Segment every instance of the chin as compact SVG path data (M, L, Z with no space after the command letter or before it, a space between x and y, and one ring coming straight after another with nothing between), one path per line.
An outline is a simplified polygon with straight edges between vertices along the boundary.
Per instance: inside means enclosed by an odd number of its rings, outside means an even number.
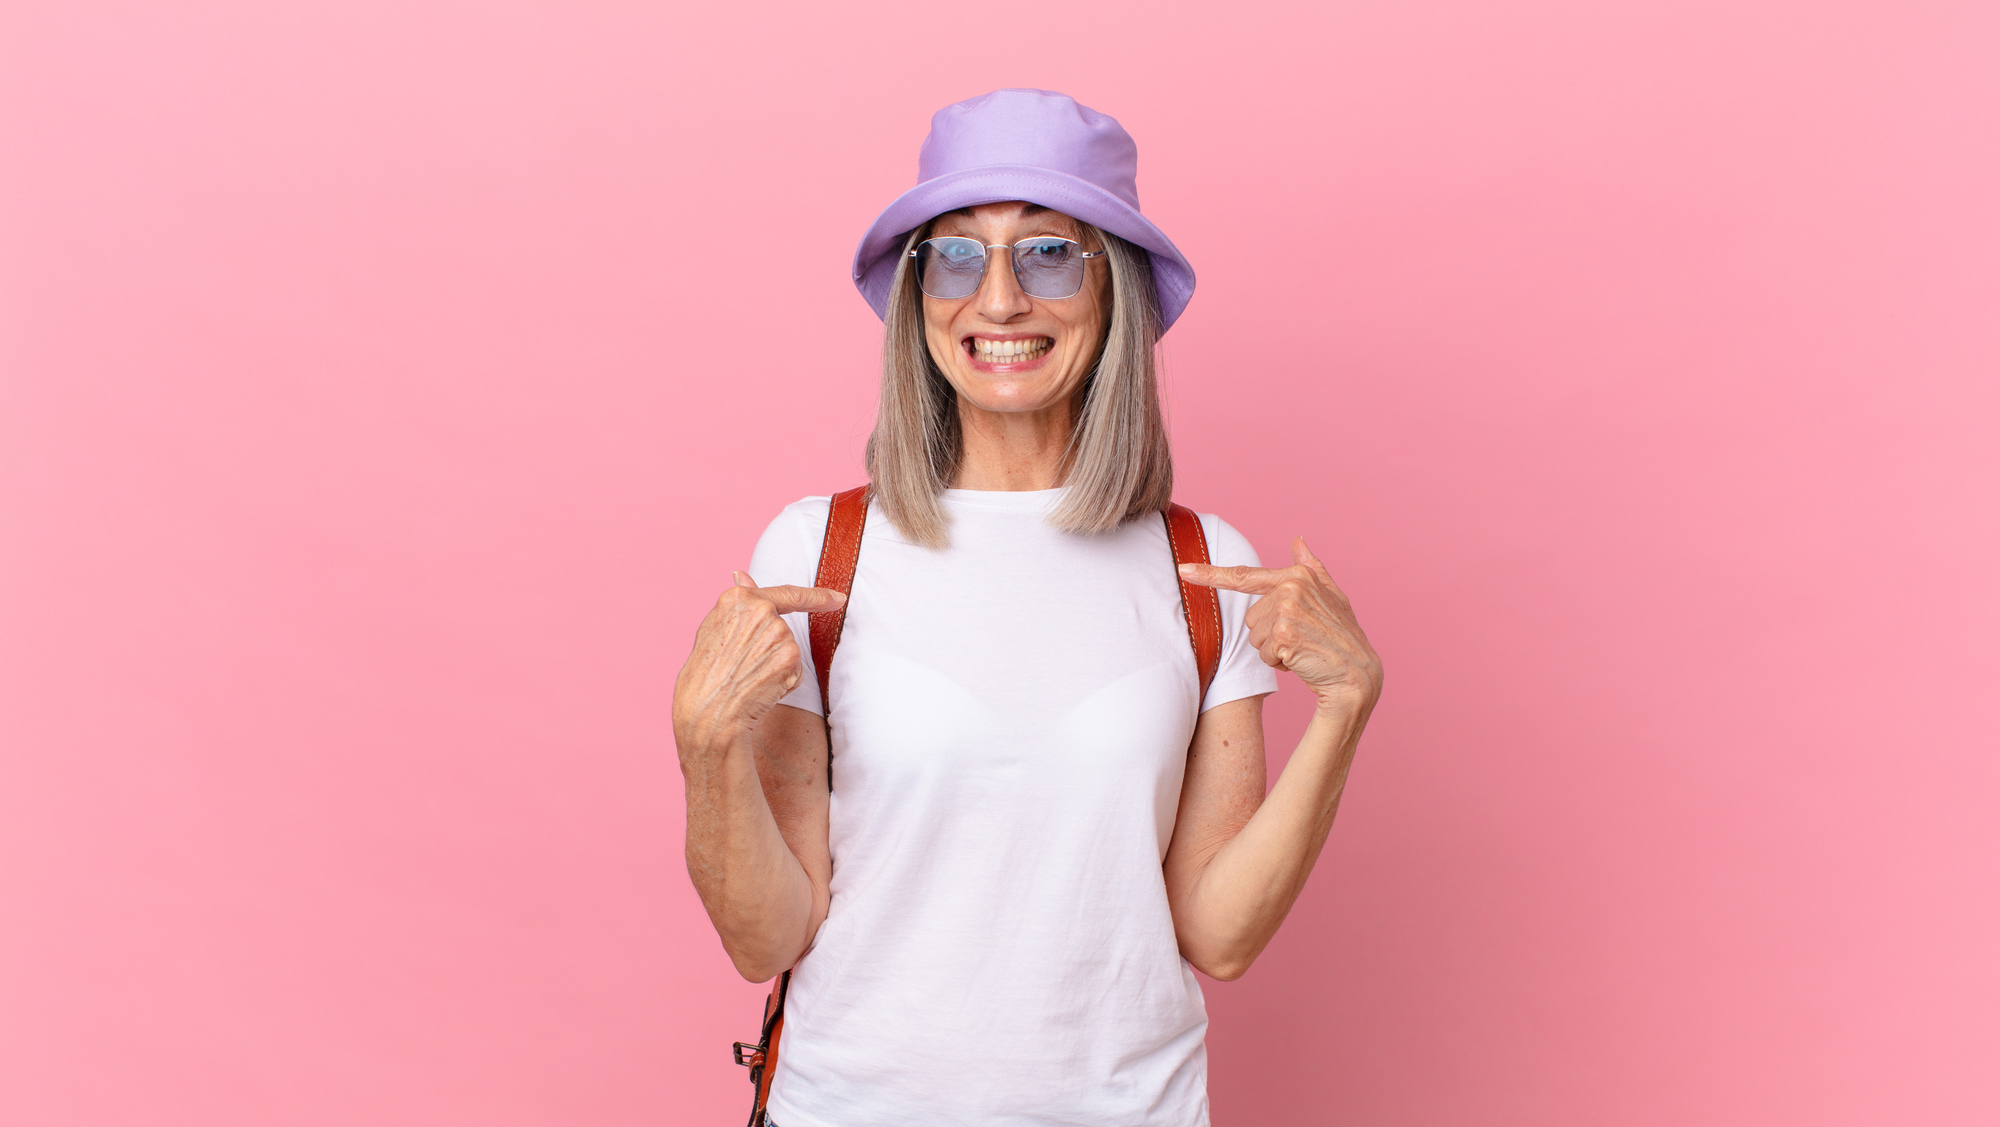
M1052 382L1039 379L1031 380L980 373L970 373L960 382L961 394L973 407L993 413L1017 413L1043 410L1065 401L1066 396L1057 392Z

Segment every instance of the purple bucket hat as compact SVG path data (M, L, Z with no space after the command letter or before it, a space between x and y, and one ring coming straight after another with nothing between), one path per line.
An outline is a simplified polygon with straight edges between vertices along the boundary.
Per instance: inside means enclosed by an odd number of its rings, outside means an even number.
M895 200L874 222L857 249L853 269L855 284L879 316L885 316L895 271L908 233L944 212L985 203L1020 200L1049 207L1114 234L1147 250L1151 257L1163 331L1174 323L1191 298L1196 278L1187 260L1164 234L1141 214L1136 189L1137 145L1117 121L1057 92L1006 88L943 108L933 116L931 130L919 151L918 184Z

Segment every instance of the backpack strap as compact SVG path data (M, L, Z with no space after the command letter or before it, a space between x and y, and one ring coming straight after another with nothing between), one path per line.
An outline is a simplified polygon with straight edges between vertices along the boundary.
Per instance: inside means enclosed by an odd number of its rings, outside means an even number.
M868 510L868 486L863 486L836 494L832 498L815 584L819 588L836 590L847 596L851 591ZM825 720L831 726L830 667L843 630L847 608L844 604L834 611L811 613L808 618L809 639ZM832 750L829 736L827 769L829 790L832 786Z
M773 1079L784 1020L783 1008L791 973L788 969L780 976L767 999L759 1044L738 1042L733 1047L736 1063L748 1067L753 1088L753 1105L748 1127L765 1127L767 1120L766 1108Z
M1180 579L1179 584L1191 644L1196 660L1200 689L1197 712L1219 666L1223 634L1219 598L1215 589ZM1209 550L1199 517L1191 510L1178 504L1170 504L1164 514L1168 536L1176 566L1188 563L1210 563Z

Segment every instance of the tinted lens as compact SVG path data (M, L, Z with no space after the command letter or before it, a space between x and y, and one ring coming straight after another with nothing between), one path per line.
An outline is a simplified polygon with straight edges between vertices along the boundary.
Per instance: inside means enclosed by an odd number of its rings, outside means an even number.
M957 299L970 296L977 291L985 269L986 249L978 240L964 237L942 237L925 241L919 246L916 260L920 287L927 296L943 299Z
M1085 261L1081 256L1079 244L1069 240L1053 237L1042 237L1022 241L1013 246L1013 262L1018 282L1022 290L1030 296L1047 299L1064 299L1074 296L1081 288Z

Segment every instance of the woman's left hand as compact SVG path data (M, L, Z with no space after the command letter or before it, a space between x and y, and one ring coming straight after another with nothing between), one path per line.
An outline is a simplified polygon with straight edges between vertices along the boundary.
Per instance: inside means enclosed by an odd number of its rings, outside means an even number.
M1343 721L1366 717L1381 693L1383 666L1357 621L1349 602L1322 563L1299 537L1292 544L1293 566L1277 569L1186 564L1180 567L1181 577L1198 584L1261 596L1245 616L1250 640L1267 664L1295 672L1316 696L1320 714Z

